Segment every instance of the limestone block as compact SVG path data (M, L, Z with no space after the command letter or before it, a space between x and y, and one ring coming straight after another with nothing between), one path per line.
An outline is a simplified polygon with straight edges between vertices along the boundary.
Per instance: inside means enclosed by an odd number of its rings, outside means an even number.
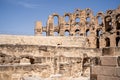
M102 67L103 66L117 66L118 65L117 58L119 57L106 56L102 56L104 57L100 57Z
M116 76L116 68L114 67L102 66L94 66L93 68L92 66L91 73L92 74L102 75L109 76Z

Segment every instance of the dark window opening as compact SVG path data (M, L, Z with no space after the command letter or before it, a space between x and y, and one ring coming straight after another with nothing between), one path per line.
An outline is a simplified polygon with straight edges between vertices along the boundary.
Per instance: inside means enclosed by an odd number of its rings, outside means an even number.
M78 29L75 30L75 35L78 36L79 36L80 32L80 30Z
M120 30L120 21L118 22L117 20L117 30Z
M34 59L32 58L30 58L30 63L33 64L34 64Z
M110 16L109 16L105 18L105 30L108 31L108 32L112 30L112 20Z
M110 39L108 38L105 39L106 43L106 47L110 47Z
M80 36L83 36L83 33L80 33Z
M96 33L97 37L100 37L101 33L102 35L102 30L97 30Z
M89 28L87 31L86 29L86 36L89 36L90 34Z
M97 48L99 48L99 38L97 38L96 45Z
M120 37L117 37L116 40L116 45L117 47L120 43Z
M65 36L69 36L70 34L68 30L67 29L64 33Z

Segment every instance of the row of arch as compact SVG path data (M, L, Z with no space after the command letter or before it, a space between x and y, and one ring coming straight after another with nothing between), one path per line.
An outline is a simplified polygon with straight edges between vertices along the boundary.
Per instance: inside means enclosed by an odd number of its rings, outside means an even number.
M105 31L109 31L112 30L112 18L114 18L110 15L105 15L101 12L99 13L98 13L95 20L97 21L97 25L100 26L105 26ZM72 21L75 23L79 24L80 22L81 24L81 20L79 16L78 18L77 15L74 19L74 20L71 19L69 15L65 15L64 17L65 19L64 20L66 25L70 25L72 23L73 25ZM59 20L60 22L59 17L58 15L52 15L53 17L52 16L53 20L53 23L54 27L58 26L60 24ZM119 29L120 31L120 14L117 14L115 18L116 28L117 29ZM90 23L91 21L91 17L86 17L86 23ZM94 21L94 23L95 23L95 22Z
M64 32L64 36L87 36L88 37L91 33L89 29L86 30L85 33L81 33L81 30L77 29L75 30L75 34L70 34L70 31L69 30L65 30ZM102 35L102 30L100 29L101 30L96 30L96 36L99 37L100 37L101 33ZM54 36L59 36L59 32L55 31L54 34ZM47 35L47 32L42 32L42 35L45 36Z
M58 17L59 16L54 16L53 19L53 25L56 25L54 26L59 25L60 22L58 21L60 21ZM72 21L69 16L65 16L64 21L66 24L70 24ZM74 23L80 23L81 21L82 20L78 17L77 16L74 20ZM86 22L90 22L91 20L90 16L89 18L88 16L86 19Z

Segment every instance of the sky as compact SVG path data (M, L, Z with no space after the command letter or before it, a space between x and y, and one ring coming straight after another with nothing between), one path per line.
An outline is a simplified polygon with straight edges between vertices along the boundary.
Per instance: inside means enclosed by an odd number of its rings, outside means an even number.
M46 26L46 23L49 15L53 14L51 13L56 13L60 15L61 16L63 16L65 12L68 12L73 13L76 8L83 9L81 10L88 8L92 9L92 10L94 13L95 16L97 12L102 11L103 11L105 14L106 10L113 9L117 9L120 4L120 0L0 0L0 34L5 34L22 35L34 35L34 29L36 20L37 21L42 21L43 26Z

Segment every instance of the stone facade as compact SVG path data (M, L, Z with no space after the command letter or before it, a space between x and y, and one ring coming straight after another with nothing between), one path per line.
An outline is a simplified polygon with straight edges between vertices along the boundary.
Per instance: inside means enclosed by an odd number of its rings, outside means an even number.
M35 31L35 35L42 35L43 32L45 32L47 36L55 36L57 34L59 36L65 36L65 32L68 32L68 35L71 36L82 36L87 37L86 41L89 43L88 47L93 48L113 47L120 46L120 7L116 8L118 9L111 10L107 10L106 13L100 12L97 13L96 16L94 16L92 10L88 8L84 10L76 9L75 12L71 13L66 13L62 16L61 16L56 13L54 13L48 17L48 20L46 26L42 26L42 23L38 21L36 23ZM58 19L58 24L55 24L54 21L54 17L57 17ZM68 20L66 20L66 17L68 17Z
M110 10L106 11L106 13L99 12L95 17L91 9L87 9L83 10L77 9L72 13L65 13L64 16L59 16L58 14L54 13L48 17L48 20L46 26L42 26L42 22L37 21L36 24L34 31L35 29L35 36L29 36L7 35L0 35L0 80L89 80L91 76L91 80L120 80L120 72L119 74L120 68L120 34L120 7L116 8L118 9ZM57 25L54 24L54 17L57 17L58 21ZM66 17L69 17L68 21L65 20ZM42 36L42 34L46 34L46 36ZM99 70L104 70L102 71Z

